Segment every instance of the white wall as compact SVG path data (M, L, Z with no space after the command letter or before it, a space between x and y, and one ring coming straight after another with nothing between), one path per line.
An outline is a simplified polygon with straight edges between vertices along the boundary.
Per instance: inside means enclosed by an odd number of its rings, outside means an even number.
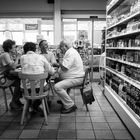
M47 0L0 0L0 12L26 12L24 13L31 12L52 12L54 8L54 6L53 4L49 4L48 5ZM61 10L105 10L106 2L106 0L61 0Z
M105 10L106 4L106 0L61 0L61 10Z

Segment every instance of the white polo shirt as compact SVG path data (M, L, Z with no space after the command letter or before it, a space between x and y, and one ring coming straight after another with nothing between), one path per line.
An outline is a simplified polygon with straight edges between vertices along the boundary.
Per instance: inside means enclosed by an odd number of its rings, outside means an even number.
M68 79L80 77L84 77L84 72L85 74L83 64L80 54L76 51L78 50L76 50L72 47L68 49L65 54L63 60L62 65L68 69L67 71L63 71L61 70L60 72L60 76L64 79Z

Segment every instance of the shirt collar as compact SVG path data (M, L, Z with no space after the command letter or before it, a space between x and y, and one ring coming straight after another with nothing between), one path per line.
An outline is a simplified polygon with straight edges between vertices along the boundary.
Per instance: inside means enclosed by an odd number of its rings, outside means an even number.
M28 51L27 54L34 54L36 53L32 51Z

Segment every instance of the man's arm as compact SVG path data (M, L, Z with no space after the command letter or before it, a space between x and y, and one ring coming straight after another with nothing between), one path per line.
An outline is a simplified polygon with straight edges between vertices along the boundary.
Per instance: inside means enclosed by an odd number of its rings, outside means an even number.
M64 65L63 67L62 63L59 63L59 67L63 70L61 71L67 71L68 70Z
M51 75L53 75L56 71L50 64L44 56L41 57L43 57L44 67L47 72Z

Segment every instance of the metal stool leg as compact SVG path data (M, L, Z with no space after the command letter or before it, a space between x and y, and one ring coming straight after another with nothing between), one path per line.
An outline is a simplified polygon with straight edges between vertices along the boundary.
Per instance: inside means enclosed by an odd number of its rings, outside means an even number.
M7 112L8 110L7 98L5 89L1 89L3 90L4 99L6 110Z

